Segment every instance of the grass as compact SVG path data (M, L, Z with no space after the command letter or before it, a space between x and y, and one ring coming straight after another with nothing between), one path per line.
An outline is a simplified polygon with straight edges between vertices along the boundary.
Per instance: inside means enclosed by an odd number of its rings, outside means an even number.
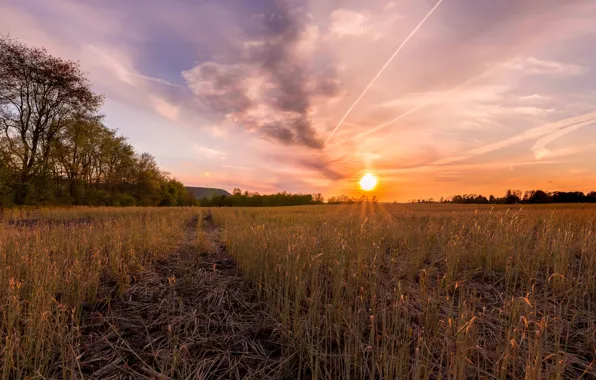
M219 209L214 211L215 220L224 225L228 250L237 260L244 273L258 288L270 311L287 332L289 349L301 352L300 373L304 377L325 378L530 378L593 378L596 374L596 207L516 207L406 206L364 205L360 206L312 207L258 210L246 209Z
M17 210L8 213L0 225L0 378L11 379L40 376L71 377L77 366L76 354L80 340L79 327L81 313L84 307L99 301L108 302L123 292L134 276L153 261L171 251L183 232L182 226L191 211L144 209L125 211L114 209L58 209L54 210Z
M205 376L275 378L291 373L293 378L393 378L438 379L483 378L571 379L596 377L596 207L573 205L541 206L365 205L317 206L254 209L232 208L212 209L213 222L221 228L222 246L210 222L199 219L202 209L113 208L31 209L7 210L0 222L0 378L79 378L92 372L106 376L121 373L140 378L189 378ZM89 320L101 317L101 326L90 332ZM227 255L232 256L243 274L241 278ZM89 358L90 344L102 355ZM189 220L199 220L190 235ZM255 340L242 338L253 333Z

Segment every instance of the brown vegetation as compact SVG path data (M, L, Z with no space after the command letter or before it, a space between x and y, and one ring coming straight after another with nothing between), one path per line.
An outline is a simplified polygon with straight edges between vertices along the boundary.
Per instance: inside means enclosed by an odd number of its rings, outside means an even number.
M353 205L265 208L171 209L139 208L11 209L0 223L0 378L276 378L414 378L418 379L467 378L589 379L596 375L596 208L588 206L519 206L389 205L367 203Z
M273 316L280 321L300 355L300 375L318 378L498 378L595 378L596 371L596 208L564 206L505 207L459 206L392 206L365 204L359 206L313 207L278 210L214 210L215 220L225 225L227 246L247 277L256 283Z

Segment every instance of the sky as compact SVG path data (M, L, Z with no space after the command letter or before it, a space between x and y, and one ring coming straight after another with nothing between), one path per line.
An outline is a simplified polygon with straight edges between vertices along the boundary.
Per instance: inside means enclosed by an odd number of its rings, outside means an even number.
M560 191L596 189L596 0L337 0L0 0L0 33L9 34L32 46L44 46L49 53L79 62L97 92L105 95L105 125L119 130L138 151L153 154L161 167L187 185L232 188L268 193L282 191L360 196L358 181L367 171L378 177L378 186L372 193L386 202L474 193L502 195L508 189Z

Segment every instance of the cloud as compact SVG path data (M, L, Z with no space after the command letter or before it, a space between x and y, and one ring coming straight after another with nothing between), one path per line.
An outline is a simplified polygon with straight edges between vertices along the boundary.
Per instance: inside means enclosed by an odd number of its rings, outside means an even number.
M583 174L589 172L589 170L584 168L570 168L572 169L568 169L568 173L574 175L578 175Z
M370 28L369 22L370 16L366 14L346 9L337 9L330 14L330 21L329 34L340 39L347 36L358 36L366 33Z
M532 103L545 101L550 100L550 97L548 96L537 94L531 94L533 95L529 95L521 96L520 95L519 100L523 102L530 102Z
M514 170L518 168L530 166L543 165L558 163L558 161L549 160L537 161L511 161L503 160L505 161L482 163L458 164L439 164L433 163L415 166L390 169L381 169L376 171L384 174L389 177L393 174L413 173L426 174L435 174L439 175L445 173L451 174L452 177L456 173L467 173L467 175L473 172L487 172L487 170L494 170L503 169Z
M546 135L565 135L567 132L561 132L573 127L572 131L596 122L596 110L582 115L565 119L526 130L514 136L464 152L462 155L440 159L433 164L437 165L448 164L454 162L460 161L509 147L516 144L527 141L539 138ZM543 149L543 145L551 141L549 138L545 138L546 143L538 145L537 150Z
M255 21L260 25L258 36L249 39L250 43L245 43L237 56L224 57L229 63L211 61L202 63L184 72L183 76L204 110L220 121L228 120L258 134L266 139L288 145L301 145L320 150L323 145L311 120L314 100L333 99L339 92L339 83L335 70L328 65L312 65L309 59L317 48L318 30L310 21L303 9L289 6L290 1L278 1L274 9L258 16Z
M382 102L378 107L390 108L397 107L414 107L424 103L433 104L442 104L452 106L455 104L469 104L470 102L479 103L492 103L501 101L507 92L511 90L511 87L507 85L478 85L474 87L461 88L457 91L447 90L437 90L424 92L410 93L398 98Z
M292 176L297 176L301 171L305 173L299 175L303 177L308 177L308 180L314 180L321 177L334 181L345 178L345 170L336 170L335 168L342 160L342 158L336 158L330 159L323 151L299 151L295 150L291 151L286 149L277 149L266 154L266 159L269 163L268 167L278 171L284 171L285 175ZM318 176L314 173L321 174Z
M407 93L401 97L383 102L375 106L381 108L406 108L400 115L394 118L342 141L329 145L334 146L353 140L359 139L392 125L405 118L429 106L441 107L441 119L446 119L447 115L458 118L467 117L469 120L455 121L464 129L483 129L496 119L515 116L540 117L556 112L554 107L546 108L534 106L519 105L513 102L512 96L516 87L512 84L477 84L491 77L496 77L506 71L518 71L523 75L533 75L543 73L574 75L581 73L584 69L579 66L552 61L541 61L534 58L526 59L515 59L490 65L491 68L478 75L473 76L461 83L449 89ZM539 95L535 95L527 100L536 100Z
M298 165L304 168L317 171L327 178L333 180L338 180L346 177L345 175L339 172L332 169L329 161L321 157L309 157L307 158L302 158L296 161Z
M540 158L537 158L538 162L541 162L544 157L547 157L551 159L565 157L575 155L581 153L592 151L596 151L596 144L587 144L589 145L578 146L574 146L557 149L551 150L545 148L541 153Z
M387 11L392 9L396 7L396 6L395 2L391 1L392 2L387 3L384 8L384 11Z
M205 157L211 159L218 159L222 160L227 158L227 153L222 151L217 150L212 148L205 147L197 144L193 144L193 149Z
M215 137L223 137L227 135L227 131L225 127L222 125L218 125L214 124L208 126L204 128L208 133Z
M255 169L255 168L250 166L232 165L222 165L221 168L232 169L242 171L254 171Z
M179 107L173 105L164 100L157 96L151 95L150 98L153 103L155 108L158 113L167 118L174 121L178 121L179 111Z
M553 108L547 108L533 107L523 106L519 106L517 107L512 107L510 108L511 112L522 115L526 115L537 116L554 112L556 110Z
M180 86L159 78L156 78L138 73L132 66L130 59L123 54L115 50L110 48L91 45L84 46L84 51L91 55L90 59L96 64L100 64L112 72L121 81L133 86L138 87L142 85L142 81L147 81L159 84L175 87L180 87Z
M366 152L362 152L358 151L355 153L355 157L357 157L361 159L365 164L365 165L369 166L375 161L382 159L382 155L378 153Z
M503 68L515 71L519 71L529 75L565 75L563 76L579 75L585 73L587 69L578 65L554 61L541 60L534 57L516 57L501 64Z
M267 191L278 191L285 178L328 183L333 192L345 182L348 190L355 185L349 175L370 166L370 170L399 169L405 183L395 182L387 199L419 191L411 188L427 186L431 196L450 191L445 180L462 174L456 192L469 190L462 186L500 187L503 181L490 169L493 161L512 166L507 160L528 160L525 170L519 167L519 178L539 178L540 169L552 176L567 166L586 168L589 152L552 166L543 165L564 156L587 150L592 127L572 132L573 123L565 117L591 111L594 58L589 46L593 39L596 3L561 0L486 1L468 0L447 1L402 55L398 63L392 64L349 118L338 140L353 136L354 142L324 151L317 150L323 130L330 131L349 104L419 18L434 2L375 0L368 2L269 0L254 2L174 2L165 8L152 1L140 10L131 4L104 3L95 10L74 0L57 0L50 5L40 0L32 0L33 6L12 0L0 11L0 29L8 30L32 45L47 47L49 52L80 62L97 91L107 94L106 114L131 140L158 141L149 147L178 177L182 169L168 160L173 151L196 163L193 176L210 170L209 182L219 183L219 172L225 173L231 189L242 183L257 186L263 179L268 185ZM194 141L197 132L206 135L198 148L175 150ZM455 85L488 69L493 71L489 77L475 79L462 86ZM558 126L523 134L556 119L562 119ZM137 121L159 112L154 126ZM290 191L312 186L287 182ZM432 149L426 153L415 147L422 143ZM435 175L446 186L436 186ZM270 159L272 152L280 153L277 159ZM496 153L463 161L492 151ZM466 164L479 164L478 168L469 168ZM246 170L234 166L255 167Z
M219 113L223 115L233 113L243 113L254 105L248 95L248 80L252 74L248 66L241 64L234 64L230 65L213 62L207 62L188 71L183 72L183 76L205 110Z
M560 129L539 139L532 147L532 151L533 151L536 159L539 160L547 156L548 155L553 156L552 152L545 146L550 143L569 133L594 123L596 120L593 119L592 122L584 123L580 123L574 124L566 128ZM572 154L577 149L573 149L564 151L564 155ZM558 156L561 156L561 152L558 152Z

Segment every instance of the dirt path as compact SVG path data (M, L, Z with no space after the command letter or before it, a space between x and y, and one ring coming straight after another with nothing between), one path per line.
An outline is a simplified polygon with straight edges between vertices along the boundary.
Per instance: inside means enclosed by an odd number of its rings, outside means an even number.
M107 379L133 378L138 379L164 379L173 378L196 379L276 379L295 378L288 370L292 358L284 358L274 324L266 314L262 305L242 280L231 257L225 251L225 247L221 240L221 230L209 220L200 221L195 217L187 226L186 237L176 252L144 273L119 300L111 303L109 311L95 310L84 315L82 326L83 341L79 358L80 373L86 378ZM197 247L196 233L198 224L202 225L204 242Z

